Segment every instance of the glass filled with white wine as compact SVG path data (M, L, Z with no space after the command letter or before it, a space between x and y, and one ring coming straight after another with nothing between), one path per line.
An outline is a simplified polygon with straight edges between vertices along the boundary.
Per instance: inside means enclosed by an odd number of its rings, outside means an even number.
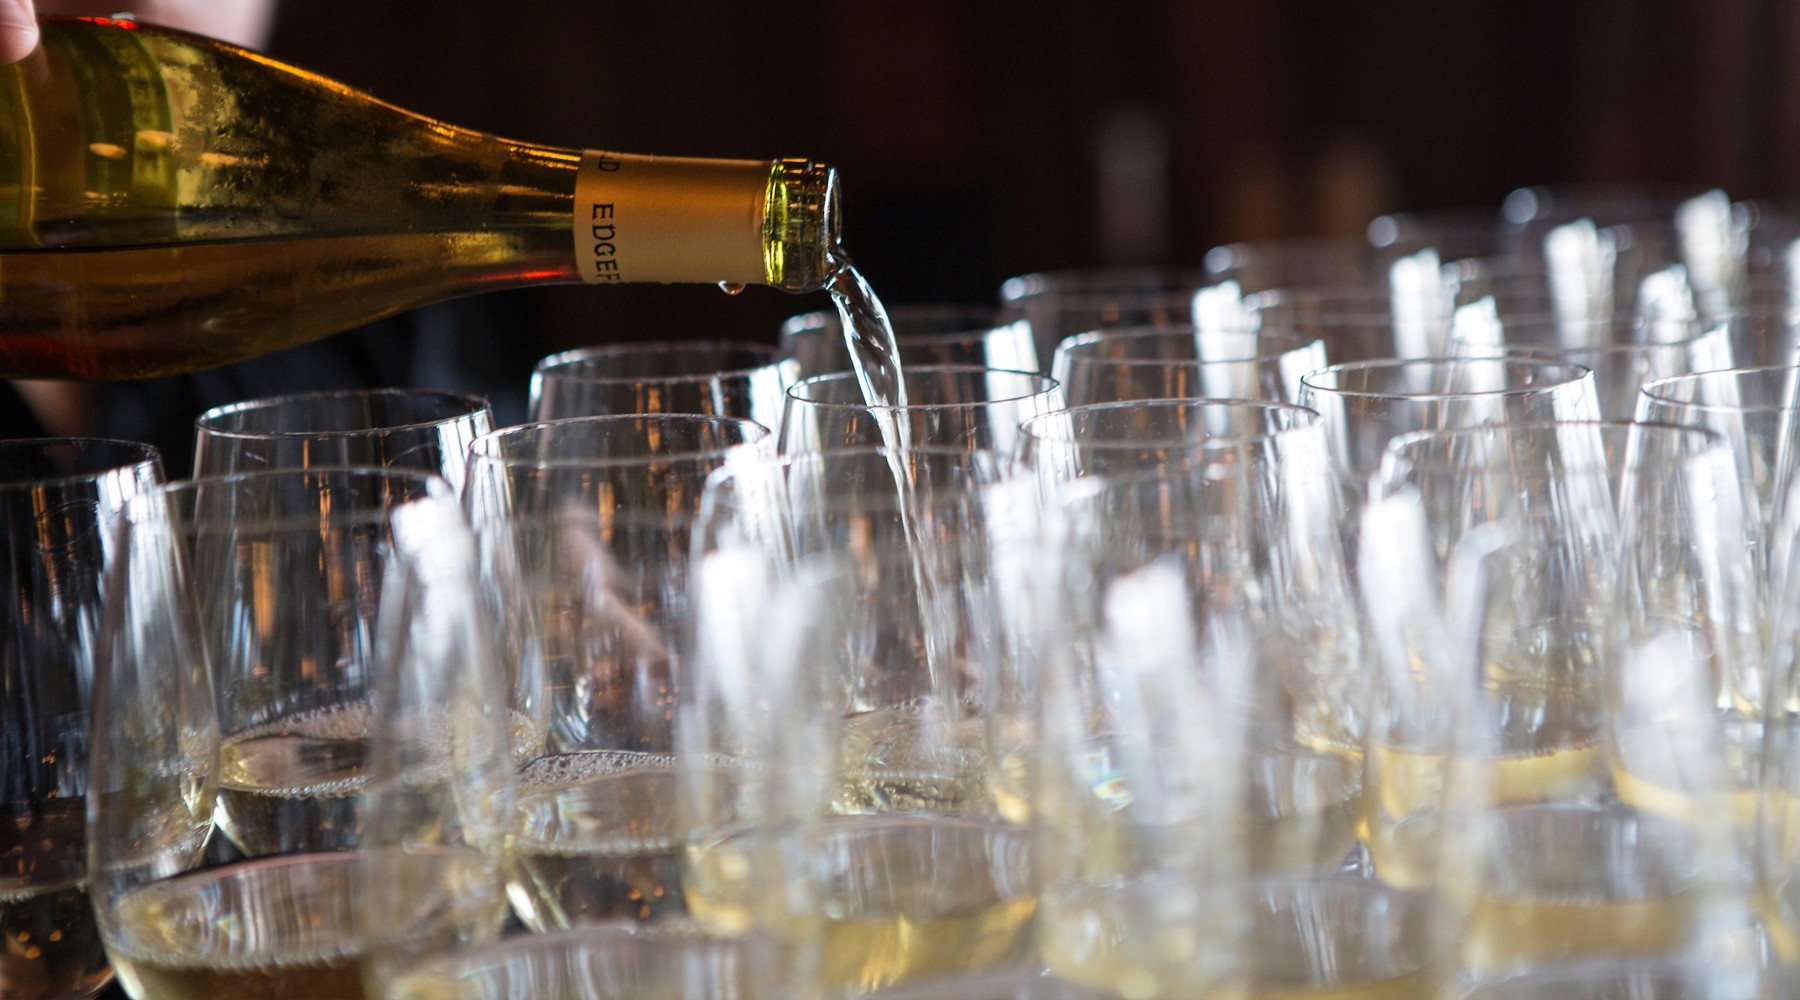
M509 857L509 888L517 914L536 931L616 918L650 920L683 916L687 911L678 863L682 838L677 819L674 723L682 682L681 647L689 623L692 540L706 478L722 465L743 463L765 453L770 431L748 420L700 415L650 414L575 418L509 427L474 442L464 500L475 526L485 581L518 701L532 701L545 738L520 761L517 829Z
M1466 991L1604 958L1622 967L1678 960L1743 966L1757 950L1748 901L1747 837L1732 800L1754 801L1755 774L1731 763L1757 758L1761 726L1747 726L1745 701L1761 671L1748 595L1750 576L1734 475L1715 435L1668 426L1567 423L1506 425L1407 435L1394 441L1364 520L1365 588L1381 651L1366 760L1375 873L1385 882L1439 892L1439 963L1447 984Z
M608 344L568 351L542 358L534 367L530 385L529 414L533 421L632 413L696 414L753 420L771 428L779 426L787 389L801 377L799 363L766 344L727 340L657 341Z
M493 429L493 417L488 402L481 397L443 390L383 388L306 393L241 401L208 409L196 419L194 477L208 477L269 470L327 466L393 467L438 474L458 489L462 483L466 449L474 438Z
M108 954L129 994L142 1000L237 996L360 998L389 961L494 937L505 915L497 871L495 810L507 803L517 727L477 611L473 541L450 487L436 476L371 469L310 469L201 480L159 488L127 506L108 580L107 656L95 682L89 812L91 888ZM241 859L209 865L206 844L216 821Z
M994 523L989 491L1003 483L999 459L985 450L937 446L898 451L868 447L788 454L773 466L777 490L760 498L745 495L746 472L709 483L714 537L755 538L770 518L782 518L796 567L821 558L834 564L843 614L830 612L835 603L816 599L801 634L810 653L796 668L824 685L837 735L830 753L835 779L823 801L817 879L822 919L820 986L826 996L855 995L884 986L1030 961L1028 925L1034 909L1023 788L1005 783L998 765L990 692L1007 667L999 630L1000 600L988 566L993 535L1007 526ZM897 475L912 485L906 501L896 489Z
M163 480L158 451L147 444L99 439L0 440L0 620L0 705L4 706L7 751L0 756L1 797L10 820L0 828L0 995L28 1000L73 1000L98 994L111 978L86 890L87 721L103 611L103 569L108 540L124 503Z

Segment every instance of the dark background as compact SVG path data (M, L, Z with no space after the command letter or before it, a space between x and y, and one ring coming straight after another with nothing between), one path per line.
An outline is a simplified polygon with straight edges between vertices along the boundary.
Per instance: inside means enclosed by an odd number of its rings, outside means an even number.
M970 0L608 3L565 0L284 0L269 52L428 115L523 140L647 153L758 158L797 156L833 163L842 171L844 244L887 303L993 302L1002 279L1029 271L1119 263L1195 264L1215 244L1299 234L1356 234L1379 212L1496 206L1518 185L1626 185L1677 195L1719 185L1736 198L1787 198L1800 179L1800 4L1763 0L1383 0L1149 0L1112 4ZM753 289L734 298L705 287L618 286L506 292L419 311L327 342L197 376L99 389L95 431L158 443L173 475L185 473L193 417L208 405L287 392L375 384L450 387L492 396L500 423L521 421L530 364L551 351L613 340L772 339L784 316L825 307L824 298Z
M453 0L425 5L347 0L289 0L271 50L424 113L521 139L642 152L751 157L802 156L837 164L843 173L845 245L888 301L989 300L1004 277L1033 270L1121 262L1193 262L1218 242L1305 233L1357 232L1371 216L1388 210L1493 205L1517 185L1631 183L1679 190L1721 185L1736 198L1787 195L1800 165L1800 47L1800 4L1758 0L1516 0L1509 2L1273 0L1149 0L1112 4L978 0L601 3ZM819 303L766 292L730 302L703 289L563 289L531 297L550 314L556 341L771 334L778 317ZM1100 163L1166 144L1162 179L1129 178L1108 188ZM1130 226L1134 213L1160 224Z

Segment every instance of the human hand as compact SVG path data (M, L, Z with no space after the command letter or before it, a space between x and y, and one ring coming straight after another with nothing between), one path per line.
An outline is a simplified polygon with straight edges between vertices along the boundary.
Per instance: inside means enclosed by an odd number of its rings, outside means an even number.
M208 35L239 45L254 48L265 44L272 25L276 0L115 0L111 4L85 0L0 0L0 64L20 61L36 47L38 37L37 14L107 14L130 9L134 18Z

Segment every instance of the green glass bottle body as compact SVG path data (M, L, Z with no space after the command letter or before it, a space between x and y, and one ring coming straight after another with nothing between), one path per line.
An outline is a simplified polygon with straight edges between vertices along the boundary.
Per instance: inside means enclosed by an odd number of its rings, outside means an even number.
M831 168L799 161L741 161L636 156L527 144L448 125L251 52L176 31L102 18L43 19L41 48L21 65L0 69L0 377L132 378L206 368L315 339L418 305L482 291L552 283L649 281L762 284L803 292L824 285L837 236L836 177Z

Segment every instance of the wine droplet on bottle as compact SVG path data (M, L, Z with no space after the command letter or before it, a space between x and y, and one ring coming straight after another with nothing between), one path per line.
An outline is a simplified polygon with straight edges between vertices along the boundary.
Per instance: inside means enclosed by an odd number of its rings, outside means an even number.
M726 282L720 282L719 285L722 291L729 295L736 295L742 292L746 287L744 283Z

